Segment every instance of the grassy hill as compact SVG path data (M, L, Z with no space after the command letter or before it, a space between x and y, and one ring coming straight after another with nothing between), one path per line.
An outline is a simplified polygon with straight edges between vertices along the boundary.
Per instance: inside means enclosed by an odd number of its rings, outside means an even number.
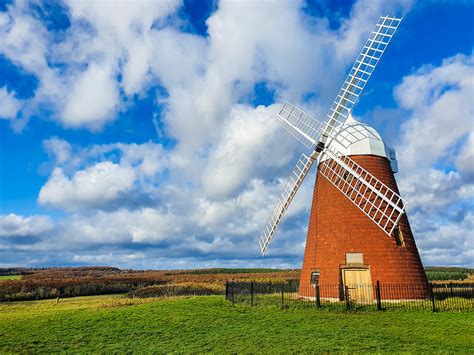
M21 351L28 352L126 352L130 351L159 352L264 352L268 353L295 352L349 351L354 352L451 352L472 353L474 341L473 331L474 313L389 312L339 313L300 309L283 310L278 307L257 307L233 306L220 296L209 296L163 299L127 299L123 295L64 298L57 304L52 300L0 303L0 353Z

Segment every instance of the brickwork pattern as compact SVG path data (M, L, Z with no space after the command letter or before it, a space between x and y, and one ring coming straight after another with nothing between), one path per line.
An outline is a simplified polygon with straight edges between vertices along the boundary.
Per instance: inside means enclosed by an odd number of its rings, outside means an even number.
M422 288L428 290L429 285L423 268L408 220L406 215L402 216L399 224L404 241L404 246L398 246L394 238L390 238L346 197L339 191L323 176L318 172L314 190L304 258L301 275L300 284L301 289L308 289L311 271L316 270L320 272L319 284L336 284L341 282L341 267L346 264L346 253L363 253L364 265L369 267L373 284L378 280L384 284L412 284L418 289ZM368 155L358 155L350 157L388 186L398 193L398 188L388 160L383 157ZM402 297L409 298L420 298L419 291L411 295L409 292ZM425 292L420 296L426 296Z

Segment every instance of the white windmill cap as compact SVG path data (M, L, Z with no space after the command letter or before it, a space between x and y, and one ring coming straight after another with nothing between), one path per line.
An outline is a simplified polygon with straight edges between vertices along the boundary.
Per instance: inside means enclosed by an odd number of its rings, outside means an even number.
M354 155L372 155L384 157L390 160L391 166L393 172L398 172L398 168L394 149L387 146L386 145L378 132L372 127L364 123L358 121L350 114L336 138L331 142L330 146L340 152L341 154L349 156Z

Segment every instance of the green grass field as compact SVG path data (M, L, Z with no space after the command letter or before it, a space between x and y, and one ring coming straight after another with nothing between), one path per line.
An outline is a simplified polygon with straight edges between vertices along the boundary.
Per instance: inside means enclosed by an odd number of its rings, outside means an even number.
M0 275L0 281L9 280L18 280L22 278L22 275Z
M123 352L127 351L186 352L310 352L319 351L392 352L451 352L474 353L474 313L454 313L408 312L402 311L386 312L351 313L318 311L314 309L281 309L277 307L263 307L233 306L224 300L222 296L206 296L155 300L151 299L128 299L120 295L61 299L58 305L54 300L0 303L0 353L11 352Z

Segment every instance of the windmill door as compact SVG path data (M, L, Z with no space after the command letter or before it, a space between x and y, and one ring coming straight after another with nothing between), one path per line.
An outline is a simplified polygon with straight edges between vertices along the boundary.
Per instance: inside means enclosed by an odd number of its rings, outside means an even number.
M373 298L370 270L367 268L351 268L349 269L343 269L342 274L344 286L347 286L350 300L357 303L371 303Z

